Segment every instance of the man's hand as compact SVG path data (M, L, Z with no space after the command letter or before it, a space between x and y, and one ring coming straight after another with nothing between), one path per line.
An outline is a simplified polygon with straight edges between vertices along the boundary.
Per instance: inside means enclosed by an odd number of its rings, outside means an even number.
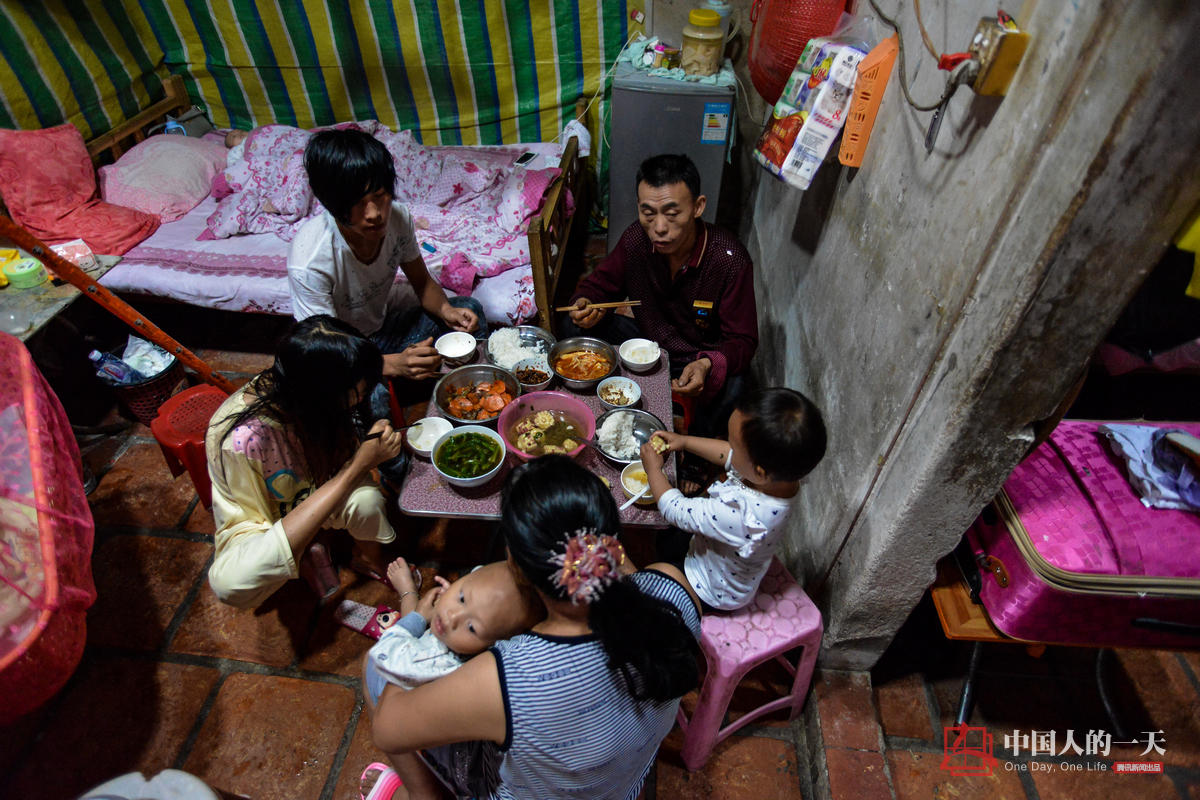
M703 391L706 379L712 366L711 359L704 357L685 365L679 378L671 380L671 387L673 391L685 396L697 396Z
M469 309L457 307L447 303L443 307L440 315L445 324L452 329L472 333L478 328L479 321L475 313Z
M569 317L574 324L581 328L586 329L592 328L602 320L607 313L607 309L596 309L590 307L590 301L586 298L577 298L573 309L568 312Z
M388 354L384 356L383 374L387 377L399 377L416 380L438 377L442 359L432 345L434 339L429 338L410 346L399 353Z

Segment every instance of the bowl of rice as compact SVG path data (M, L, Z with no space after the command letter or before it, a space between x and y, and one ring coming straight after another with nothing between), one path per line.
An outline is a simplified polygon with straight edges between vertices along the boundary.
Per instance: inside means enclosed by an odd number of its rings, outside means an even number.
M650 439L656 431L668 430L665 424L655 415L641 409L615 409L602 414L596 421L596 447L604 457L616 464L627 465L640 460L640 446Z
M489 336L485 350L487 361L501 368L510 371L520 362L531 358L540 359L545 366L545 370L549 372L548 354L556 343L556 338L545 330L536 326L522 325L514 327L503 327L496 330Z

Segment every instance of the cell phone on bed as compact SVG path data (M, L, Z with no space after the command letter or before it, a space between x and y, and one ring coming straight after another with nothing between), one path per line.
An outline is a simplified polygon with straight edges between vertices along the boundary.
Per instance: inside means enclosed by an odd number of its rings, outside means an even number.
M527 151L517 158L514 165L525 166L537 158L537 153Z

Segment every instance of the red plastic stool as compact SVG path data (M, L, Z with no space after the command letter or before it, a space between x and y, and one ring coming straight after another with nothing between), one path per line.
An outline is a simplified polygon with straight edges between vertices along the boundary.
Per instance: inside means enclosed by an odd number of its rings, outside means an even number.
M753 601L747 606L735 611L706 613L703 618L700 644L707 663L707 669L696 706L689 721L681 706L676 719L685 734L681 757L688 770L695 771L703 767L715 746L739 728L768 713L783 708L790 708L789 719L794 719L801 710L809 688L823 631L820 612L779 561L774 558ZM794 677L790 692L783 697L772 700L743 715L728 725L721 727L731 698L740 681L751 669L773 659L783 665ZM794 665L782 655L798 646L804 649Z
M389 407L393 426L402 426L406 424L404 411L399 402L397 395L396 386L393 379L389 378L387 380L389 395Z
M695 397L682 395L676 392L672 392L671 398L673 405L679 406L683 422L681 433L687 433L690 428L693 416L695 403Z
M151 423L151 430L161 449L171 473L177 477L186 469L205 508L211 508L211 487L205 452L205 438L210 419L227 397L226 393L208 384L201 384L183 391L171 397L159 407L158 414Z

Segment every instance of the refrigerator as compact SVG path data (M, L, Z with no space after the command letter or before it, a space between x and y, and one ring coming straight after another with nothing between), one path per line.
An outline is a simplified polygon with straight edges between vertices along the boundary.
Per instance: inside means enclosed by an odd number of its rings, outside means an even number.
M713 222L716 216L729 141L732 134L735 96L734 87L683 81L651 76L622 61L614 71L610 110L610 163L609 167L608 250L612 250L626 228L637 219L636 175L641 162L648 157L662 153L686 153L697 166L701 179L701 192L708 197L703 220Z

